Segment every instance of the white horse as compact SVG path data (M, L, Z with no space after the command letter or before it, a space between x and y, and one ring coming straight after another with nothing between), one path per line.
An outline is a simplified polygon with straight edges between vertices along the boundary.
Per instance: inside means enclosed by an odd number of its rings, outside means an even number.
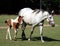
M19 26L20 21L21 22L23 17L19 16L15 19L8 19L4 22L8 25L7 26L6 38L6 39L10 38L8 39L12 40L10 32L11 27L13 27L14 31L14 40L16 40L17 33Z
M31 36L33 33L35 26L38 25L40 26L40 29L41 41L44 42L43 37L43 29L42 31L43 27L43 24L45 19L47 19L47 20L51 26L52 24L53 28L55 25L54 21L53 16L51 13L50 15L48 11L37 10L33 10L30 8L24 8L19 11L19 16L23 16L23 20L22 29L22 38L26 37L25 36L24 30L25 30L27 24L30 25L32 25L31 29L31 33L29 39L28 40L32 39L31 38Z

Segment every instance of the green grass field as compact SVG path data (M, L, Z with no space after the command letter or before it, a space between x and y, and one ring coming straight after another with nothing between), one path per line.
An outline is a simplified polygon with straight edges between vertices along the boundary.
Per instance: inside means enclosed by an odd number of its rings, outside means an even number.
M42 43L40 39L39 28L40 27L36 27L32 36L32 40L30 41L26 40L22 41L21 38L21 29L19 29L17 36L17 41L12 40L11 42L9 39L7 41L5 38L7 28L0 28L0 46L60 46L60 26L51 27L49 26L44 26L43 33L45 34L43 34L45 42L46 43ZM6 27L6 24L4 22L6 19L11 18L16 18L18 16L12 15L7 16L9 15L0 15L0 27ZM32 26L28 27L27 27L25 31L27 39L29 37L31 30L30 32L31 27ZM54 16L55 24L60 25L60 16ZM11 32L12 37L13 39L13 33L14 35L13 28ZM45 21L44 25L47 24L49 24Z

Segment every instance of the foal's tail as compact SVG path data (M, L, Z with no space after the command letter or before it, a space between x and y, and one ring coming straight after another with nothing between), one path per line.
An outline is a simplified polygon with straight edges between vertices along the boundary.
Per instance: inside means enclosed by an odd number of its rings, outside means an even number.
M7 23L7 20L5 20L5 23Z

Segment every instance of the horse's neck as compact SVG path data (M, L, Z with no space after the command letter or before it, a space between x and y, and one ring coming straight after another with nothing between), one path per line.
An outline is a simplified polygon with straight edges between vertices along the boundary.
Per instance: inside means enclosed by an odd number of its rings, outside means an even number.
M42 20L46 19L48 14L47 10L46 12L45 10L42 17Z
M40 11L41 12L37 14L38 17L41 21L47 18L47 16L48 12L44 11L46 12Z
M18 16L15 20L14 18L14 22L18 22Z
M41 18L43 13L41 10L37 15L38 18Z
M14 20L18 20L18 16L17 18Z

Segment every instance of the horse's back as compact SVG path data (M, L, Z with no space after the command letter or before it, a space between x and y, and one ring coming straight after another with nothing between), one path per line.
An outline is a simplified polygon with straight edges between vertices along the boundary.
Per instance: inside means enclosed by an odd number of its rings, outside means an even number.
M19 11L19 16L25 16L26 14L26 16L32 13L34 11L30 8L24 8Z
M25 8L21 9L21 11L19 13L20 16L23 16L24 23L25 22L29 24L38 23L39 22L41 18L39 18L41 14L42 16L42 12L40 11L38 10L35 11L29 8ZM40 12L38 13L37 14L38 11Z

